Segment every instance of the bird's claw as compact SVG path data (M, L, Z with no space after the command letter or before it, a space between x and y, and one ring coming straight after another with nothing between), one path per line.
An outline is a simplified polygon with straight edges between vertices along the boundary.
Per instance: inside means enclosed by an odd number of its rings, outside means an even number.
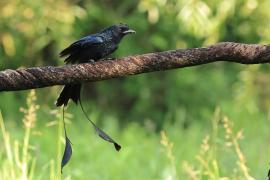
M110 57L105 60L115 60L117 58L113 57Z
M85 62L89 63L94 63L96 62L92 59L90 59Z

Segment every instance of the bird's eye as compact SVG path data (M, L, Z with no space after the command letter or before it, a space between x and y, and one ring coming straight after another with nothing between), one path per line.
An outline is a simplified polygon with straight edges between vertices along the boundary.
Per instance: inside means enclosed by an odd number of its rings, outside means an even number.
M126 27L122 27L120 28L121 32L124 32L128 30L128 28Z

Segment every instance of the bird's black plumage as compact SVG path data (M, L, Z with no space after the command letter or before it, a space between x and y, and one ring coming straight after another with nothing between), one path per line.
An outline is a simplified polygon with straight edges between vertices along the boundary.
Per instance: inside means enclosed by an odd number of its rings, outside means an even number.
M118 47L118 45L124 36L131 33L135 33L135 31L129 28L129 26L125 24L117 24L119 25L114 25L107 28L98 33L94 34L84 37L77 41L73 43L62 51L61 50L60 57L65 57L66 64L70 64L83 63L93 61L97 61L109 55L115 51ZM62 91L56 103L57 106L62 106L62 105L66 106L70 98L77 104L80 94L81 84L76 84L74 85L66 85Z

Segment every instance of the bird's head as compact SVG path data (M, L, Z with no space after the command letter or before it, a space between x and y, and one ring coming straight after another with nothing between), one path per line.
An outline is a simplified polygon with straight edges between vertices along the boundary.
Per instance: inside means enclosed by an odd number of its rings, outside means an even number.
M137 32L129 28L130 27L126 24L118 24L116 25L110 26L110 27L104 30L104 31L108 31L111 32L112 36L117 39L119 39L119 41L126 35L135 33Z
M127 24L117 24L119 25L115 25L115 31L116 31L120 34L124 36L124 35L136 33L137 32L132 29L131 30Z

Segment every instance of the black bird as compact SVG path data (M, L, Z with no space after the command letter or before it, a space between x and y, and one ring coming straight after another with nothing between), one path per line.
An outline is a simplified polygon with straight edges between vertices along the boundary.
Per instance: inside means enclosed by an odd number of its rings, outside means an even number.
M107 28L98 33L87 36L73 43L65 49L60 53L60 57L66 57L65 60L66 64L73 64L89 62L94 62L104 58L114 52L118 47L118 45L124 36L131 33L135 33L135 31L129 28L129 26L125 24L117 24L119 25L114 25ZM109 142L114 144L115 150L119 151L122 147L116 142L108 135L103 131L97 127L93 121L88 117L82 105L80 97L81 84L76 84L72 85L65 85L61 93L56 102L56 106L66 106L71 98L77 105L78 101L84 114L87 119L93 126L96 131L101 138ZM66 142L65 149L62 160L61 167L62 168L68 163L72 155L72 150L71 143L67 135L64 119L64 107L63 109L63 120Z
M60 53L60 57L66 57L65 60L66 64L73 64L89 62L95 62L113 53L117 49L119 44L124 36L128 34L135 33L135 31L129 28L129 26L125 24L117 24L119 25L114 25L107 28L98 33L86 36L77 41L73 43L65 49ZM70 98L77 104L80 97L81 84L75 84L73 85L65 85L61 93L56 102L56 106L62 106L62 105L66 106Z

